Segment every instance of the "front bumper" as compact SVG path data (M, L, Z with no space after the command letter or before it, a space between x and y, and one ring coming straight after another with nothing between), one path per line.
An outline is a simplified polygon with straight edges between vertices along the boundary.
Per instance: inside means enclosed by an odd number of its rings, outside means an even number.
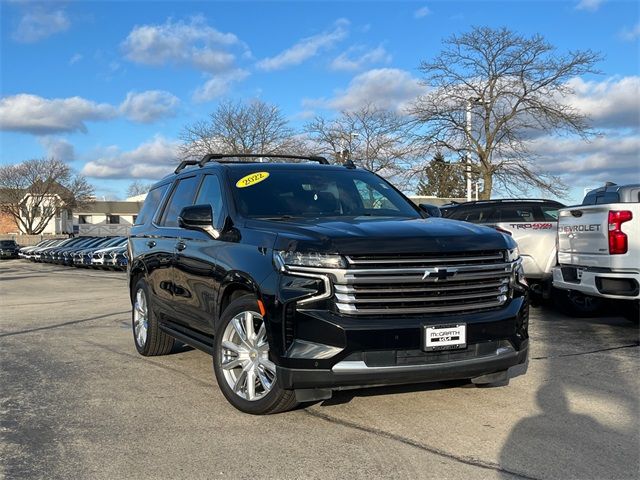
M278 380L284 389L339 389L460 379L479 379L478 383L492 382L491 378L506 378L520 375L526 371L528 350L528 304L526 295L512 299L506 307L495 310L457 315L430 316L419 318L357 318L340 316L324 311L299 311L296 320L296 338L283 357L278 359ZM444 325L464 322L467 326L467 348L434 352L422 351L423 328L428 325Z
M571 290L580 292L586 295L613 299L628 300L640 299L640 272L629 271L623 272L615 272L594 268L581 268L581 278L577 276L577 267L569 265L561 265L553 268L553 286L560 289Z
M19 258L18 251L0 251L0 258L6 259L7 258Z

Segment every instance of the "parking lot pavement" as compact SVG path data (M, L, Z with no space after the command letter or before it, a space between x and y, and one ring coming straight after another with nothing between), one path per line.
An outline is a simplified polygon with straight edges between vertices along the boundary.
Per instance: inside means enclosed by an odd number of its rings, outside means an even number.
M237 412L226 402L215 384L209 355L185 347L166 357L144 358L136 354L131 337L126 274L58 267L16 260L0 262L0 462L7 478L380 478L637 478L639 474L639 353L637 328L619 317L571 319L548 309L531 309L532 349L528 374L500 388L447 387L439 384L368 389L335 394L333 399L279 415L256 417Z

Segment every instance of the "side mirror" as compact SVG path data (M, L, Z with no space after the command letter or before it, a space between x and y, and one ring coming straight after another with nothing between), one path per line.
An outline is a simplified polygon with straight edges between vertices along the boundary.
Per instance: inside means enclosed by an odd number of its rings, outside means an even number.
M420 209L426 213L430 217L442 217L442 214L440 208L434 205L421 203L423 204L418 205Z
M213 227L213 214L212 207L206 203L201 205L195 205L184 207L178 217L178 224L180 228L192 230L202 231L208 234L215 239L219 238L220 232Z

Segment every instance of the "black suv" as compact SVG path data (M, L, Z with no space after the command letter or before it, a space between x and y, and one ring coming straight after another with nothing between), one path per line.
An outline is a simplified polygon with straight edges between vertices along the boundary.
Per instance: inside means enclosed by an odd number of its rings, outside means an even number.
M135 346L142 355L169 354L176 339L213 354L214 372L223 394L238 410L259 415L291 409L296 403L329 398L333 390L362 386L467 379L479 384L502 383L526 370L528 346L528 294L513 239L493 229L440 218L431 218L383 178L354 166L329 165L323 157L248 155L207 155L200 161L185 162L150 190L129 239L129 272Z

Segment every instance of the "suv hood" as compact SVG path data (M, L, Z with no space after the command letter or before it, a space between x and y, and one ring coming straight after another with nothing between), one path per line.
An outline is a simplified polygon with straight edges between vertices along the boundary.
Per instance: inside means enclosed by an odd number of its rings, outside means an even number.
M278 235L274 248L280 250L292 250L347 254L429 253L492 250L513 248L517 245L512 239L491 228L458 221L439 218L411 219L356 217L343 219L328 218L296 219L284 221L266 221L252 220L247 223L246 227L269 231Z

